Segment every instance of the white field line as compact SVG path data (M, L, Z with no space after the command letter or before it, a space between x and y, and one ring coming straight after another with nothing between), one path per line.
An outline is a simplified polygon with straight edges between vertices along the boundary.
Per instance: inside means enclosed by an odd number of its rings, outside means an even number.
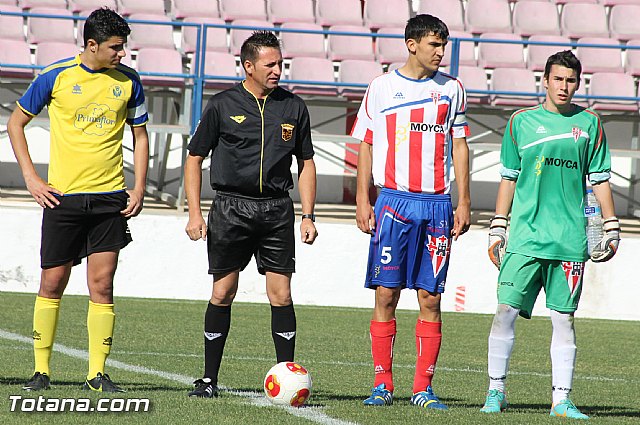
M201 358L202 354L179 353L123 351L113 350L112 355L132 355L137 356ZM317 364L356 367L371 367L371 362L320 361L307 359L305 360L299 359L300 363L306 365ZM576 374L573 379L580 380L606 382L636 383L640 381L633 379L603 377L601 376L589 376ZM461 368L452 368L444 366L438 366L436 370L441 371L463 373L474 373L485 374L488 372L483 369ZM228 360L249 361L259 361L267 363L273 362L272 358L245 356L241 356L225 355L224 358ZM522 371L509 371L509 375L542 377L546 378L551 377L551 373L546 373ZM411 369L416 368L414 364L393 363L393 368L407 368ZM12 347L16 349L26 350L30 348L20 346ZM230 389L229 393L234 393Z
M345 421L330 417L324 413L318 407L308 407L296 408L285 406L277 406L270 403L265 396L259 393L250 391L240 391L228 388L224 386L218 386L223 390L231 394L246 398L251 404L261 407L276 407L281 408L290 414L299 417L324 425L357 425L356 423ZM116 368L130 372L155 376L186 385L191 385L194 380L193 378L185 375L172 373L140 366L132 365L117 360L107 359L107 365ZM85 360L89 357L87 351L68 347L61 344L56 343L53 350L71 357ZM21 335L0 329L0 338L27 344L33 344L32 338Z

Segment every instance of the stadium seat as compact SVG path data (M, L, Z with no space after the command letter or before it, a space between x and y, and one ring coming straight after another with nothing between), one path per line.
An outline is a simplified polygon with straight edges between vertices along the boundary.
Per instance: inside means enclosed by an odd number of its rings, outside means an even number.
M236 60L234 56L228 53L222 52L207 52L205 58L205 74L213 76L233 77L237 77ZM230 80L211 78L207 78L205 81L205 88L210 89L226 89L232 87L239 82L236 80Z
M335 85L325 85L305 84L304 81L322 82L335 83L333 63L329 59L310 57L296 57L291 60L289 71L289 80L300 81L300 82L289 83L289 90L296 94L336 96L338 92Z
M244 0L240 1L236 0L220 0L220 12L221 16L225 21L248 20L266 21L267 17L265 4L265 0Z
M140 73L145 72L151 72L177 74L183 74L182 57L178 51L174 49L150 47L143 47L138 52L136 58L136 68ZM184 79L179 77L157 76L148 76L140 75L141 82L146 85L166 86L179 87L184 86Z
M511 11L507 0L468 0L465 11L466 31L475 34L479 34L487 32L494 32L512 33L511 20Z
M570 3L592 4L598 3L598 0L549 0L558 5L564 5Z
M536 79L533 71L527 69L511 68L495 68L490 81L490 86L492 91L508 92L537 93L536 83ZM533 106L539 103L538 97L532 96L523 96L504 94L491 94L491 103L495 106Z
M634 46L639 48L639 49L627 49L626 51L624 64L625 72L632 75L636 77L640 77L640 44L640 39L636 39L627 41L627 46Z
M240 50L243 43L255 30L253 29L236 29L232 28L230 31L230 52L237 56L240 54ZM232 25L252 27L265 27L272 28L273 26L270 22L266 21L252 20L248 20L240 19L233 22Z
M361 2L358 0L316 0L316 23L325 27L336 25L362 25L363 23L361 11Z
M319 33L315 34L311 33L280 32L280 37L282 45L283 58L289 59L297 56L316 57L326 58L325 44L324 35ZM322 31L322 27L318 24L289 22L282 25L280 29L290 29L309 30Z
M560 51L571 50L571 46L551 45L534 45L530 44L527 48L527 68L533 71L544 71L544 70L548 57ZM564 36L542 35L534 35L529 38L529 41L551 43L570 43L570 39Z
M638 0L599 0L599 2L605 6L626 5L638 5Z
M605 8L599 4L573 3L564 5L561 16L561 24L562 34L570 38L593 37L609 37L608 27Z
M35 53L35 59L34 61L35 65L45 67L60 60L75 56L80 52L78 46L74 43L54 42L42 42L37 45Z
M633 97L637 96L636 88L634 80L631 75L622 73L610 73L605 72L593 74L590 81L589 94L593 96L610 96ZM638 112L638 101L627 100L589 99L589 103L592 109L596 110L627 111Z
M525 68L523 49L523 44L511 44L484 42L480 41L478 45L478 66L485 68ZM479 38L483 40L491 39L515 41L521 41L520 37L514 34L496 33L484 33Z
M640 3L632 5L628 4L624 4L613 6L610 11L609 26L611 33L611 37L620 40L625 41L636 38L640 38Z
M458 78L462 83L467 93L467 102L474 104L490 104L490 97L487 93L482 94L478 93L469 93L470 90L488 90L488 82L486 73L484 69L472 66L460 66L458 70Z
M559 19L556 5L544 0L537 0L535 1L520 1L515 4L513 12L513 25L514 33L523 36L540 35L544 34L549 35L560 35Z
M116 0L68 0L68 9L75 13L86 12L90 12L101 7L106 6L113 10L117 10L117 4Z
M472 66L476 66L477 62L475 55L475 43L471 41L460 41L459 61L459 65ZM451 64L452 44L450 40L445 50L445 54L441 63L441 66L447 66ZM473 38L472 34L464 32L450 31L449 38Z
M134 14L165 15L165 9L164 0L118 0L118 11L121 15L126 16Z
M404 28L410 16L409 3L405 0L367 0L364 4L364 25L368 27L373 31L382 27L397 27Z
M375 46L376 57L378 61L383 64L387 64L395 62L401 62L406 60L408 55L407 49L404 38L404 28L397 28L383 27L378 30L378 34L389 34L402 35L402 38L396 38L376 37Z
M281 24L290 22L307 23L315 23L314 9L312 0L267 0L267 8L268 20L274 24Z
M67 10L67 0L19 0L18 3L21 9L26 10L36 8L49 8L60 9Z
M29 68L19 68L9 66L5 64L32 65L31 54L29 46L25 40L9 39L0 39L0 43L3 47L0 51L0 64L0 77L7 78L19 78L32 79L34 75L34 70Z
M621 51L619 47L618 49L577 46L576 55L580 60L582 64L582 69L584 73L605 72L624 72L622 64ZM608 38L588 37L584 37L578 40L579 44L619 45L619 41Z
M74 21L70 19L61 19L45 18L29 17L27 20L27 40L31 43L36 44L47 41L55 41L69 43L75 43L74 28ZM64 16L69 17L73 15L69 10L35 7L30 10L30 13L38 14Z
M422 0L418 8L418 14L430 14L439 18L446 23L449 30L461 31L465 31L464 18L462 3L460 0L440 0L436 1L432 0Z
M219 18L220 16L218 4L217 0L171 0L171 8L170 15L175 19L184 19L188 17L213 18Z
M355 83L368 85L372 80L384 72L380 63L373 61L348 59L341 62L338 75L338 81L342 83ZM366 91L366 87L348 87L342 86L337 89L343 97L350 99L361 99Z
M24 26L24 19L20 16L0 15L0 39L6 40L7 39L11 39L25 41ZM20 13L23 11L16 6L2 5L2 12L11 12Z
M374 60L373 44L371 37L351 35L343 35L329 34L328 39L328 54L330 59L336 61L340 61L345 59ZM370 33L369 28L347 25L336 25L329 28L330 31L356 33Z
M229 50L227 39L227 29L220 27L207 27L206 51L211 51L228 52ZM182 26L182 32L181 51L184 53L194 53L197 45L198 31L196 27L190 26ZM194 17L188 17L183 20L184 23L193 23L216 24L223 25L226 23L220 18Z
M169 25L163 25L147 23L130 23L131 33L128 39L128 46L135 50L147 47L160 48L164 48L175 49L173 37L173 26ZM158 22L171 22L170 18L164 15L143 14L135 13L128 17L129 20L149 21Z

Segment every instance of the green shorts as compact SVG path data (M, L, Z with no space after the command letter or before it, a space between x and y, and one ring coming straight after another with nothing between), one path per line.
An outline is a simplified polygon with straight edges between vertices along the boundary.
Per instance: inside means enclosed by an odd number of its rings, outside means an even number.
M536 300L541 288L544 288L546 295L546 308L564 313L574 313L577 309L581 293L584 268L584 262L579 262L543 259L508 252L503 259L498 279L498 302L520 309L520 316L529 319Z

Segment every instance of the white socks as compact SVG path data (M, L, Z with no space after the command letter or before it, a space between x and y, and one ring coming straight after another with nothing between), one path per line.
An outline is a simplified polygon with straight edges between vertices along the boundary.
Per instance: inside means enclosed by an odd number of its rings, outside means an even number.
M562 313L551 310L551 319L553 327L553 331L550 352L552 364L552 389L553 387L552 400L554 405L563 400L569 398L569 393L571 390L577 349L576 346L574 323L574 318L572 314Z
M505 383L509 365L510 358L514 343L515 327L515 321L520 310L504 304L499 304L493 321L491 331L488 340L488 372L490 380L489 386L489 390L496 389L505 393Z

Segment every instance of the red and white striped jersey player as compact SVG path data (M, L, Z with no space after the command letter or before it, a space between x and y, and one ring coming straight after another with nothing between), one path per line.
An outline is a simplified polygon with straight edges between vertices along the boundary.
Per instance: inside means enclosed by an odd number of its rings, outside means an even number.
M360 230L371 235L371 239L365 286L376 291L374 312L370 327L375 377L372 395L364 401L364 405L387 405L392 403L394 387L392 369L393 346L396 334L395 312L402 288L416 289L420 310L416 326L417 361L411 403L424 408L447 409L432 390L432 379L442 339L440 301L445 286L452 241L468 230L470 219L468 128L466 117L466 95L462 83L457 79L438 70L448 39L448 29L442 21L430 15L418 15L408 21L405 31L405 41L409 55L406 63L398 69L380 76L370 83L350 135L360 140L358 164L356 221ZM458 204L454 216L450 193L452 164L458 192ZM372 176L374 185L381 189L373 209L370 202L369 189Z

